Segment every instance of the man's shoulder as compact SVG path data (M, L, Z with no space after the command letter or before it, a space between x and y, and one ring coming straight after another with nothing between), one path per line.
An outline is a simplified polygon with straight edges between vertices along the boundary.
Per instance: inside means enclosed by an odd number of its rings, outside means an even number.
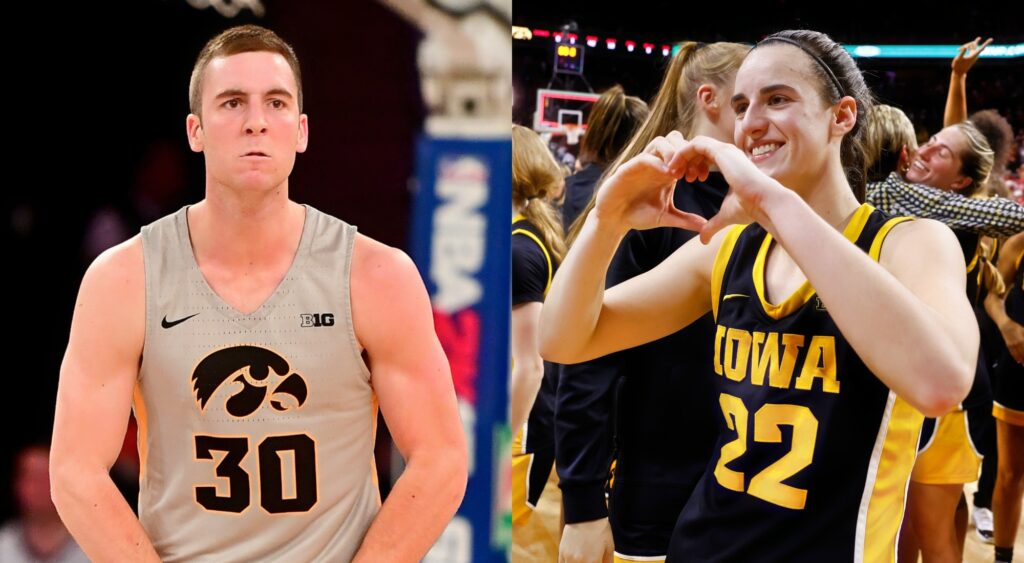
M423 281L416 266L408 255L403 251L362 235L356 235L350 277L350 294L356 338L362 346L372 350L375 344L386 342L405 331L406 337L414 333L419 319L430 319L429 312L423 317L422 312L430 310L430 301Z
M129 239L102 252L92 263L89 267L89 271L96 275L111 275L120 277L142 275L144 266L142 236L138 234Z
M127 309L134 303L144 303L145 281L145 270L141 234L131 238L106 250L97 257L88 268L81 283L80 298L110 304L118 304L119 309Z
M413 275L419 281L419 273L411 258L402 250L388 245L357 232L353 250L351 275L354 281L361 281L373 284L382 283L388 285L394 282L394 278L406 278Z

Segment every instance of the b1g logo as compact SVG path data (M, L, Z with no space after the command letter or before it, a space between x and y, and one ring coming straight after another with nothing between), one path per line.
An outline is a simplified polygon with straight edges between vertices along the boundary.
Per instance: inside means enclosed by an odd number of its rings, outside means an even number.
M323 313L321 314L300 314L301 322L301 327L326 327L333 326L335 323L334 313Z

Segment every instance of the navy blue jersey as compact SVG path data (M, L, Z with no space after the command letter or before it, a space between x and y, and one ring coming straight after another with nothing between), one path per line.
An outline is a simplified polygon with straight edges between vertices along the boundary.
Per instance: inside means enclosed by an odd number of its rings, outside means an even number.
M1016 258L1016 272L1011 286L1007 288L1007 292L1005 300L1005 309L1006 313L1011 319L1019 324L1024 325L1024 268L1021 267L1022 260L1024 252Z
M564 202L561 210L562 220L565 232L568 233L571 225L579 216L586 207L592 197L598 181L605 170L605 166L595 163L591 163L578 172L565 179L565 193Z
M669 561L830 561L893 561L904 508L906 487L915 457L922 415L895 394L867 368L831 319L826 305L807 282L778 306L767 301L763 270L773 238L757 224L734 228L723 242L712 273L712 304L716 317L714 368L717 390L719 436L706 471L679 518L670 547ZM906 218L893 218L865 204L855 212L844 231L844 236L877 260L889 229ZM677 439L683 444L687 438L682 432Z
M972 307L983 309L983 302L987 292L983 282L984 269L981 263L987 259L978 234L959 230L954 231L963 252L966 264L966 285L967 295ZM984 352L984 345L980 344L978 363L973 382L968 394L961 403L961 408L965 409L975 407L984 406L987 410L992 401L992 389L991 382ZM987 448L983 448L978 451L983 455L990 453Z
M511 243L512 267L511 271L512 283L512 306L532 302L543 302L555 270L552 255L544 243L543 235L534 225L524 218L518 217L513 221Z
M534 454L534 459L529 468L526 500L531 506L535 505L543 490L554 462L554 412L557 383L557 365L545 361L543 379L529 416L526 428L514 447L521 454ZM533 302L543 302L556 268L553 256L544 241L543 235L536 226L521 216L514 218L512 229L512 306Z
M982 257L978 234L959 230L953 230L956 236L963 252L965 261L967 265L967 294L972 306L979 304L983 298L982 289L983 286L981 277L983 270L981 266Z
M650 343L583 363L561 366L555 419L557 463L567 524L606 517L605 488L613 455L616 460L611 522L617 551L628 555L651 556L665 553L676 518L707 463L715 437L713 383L709 375L714 326L710 314L681 331ZM605 286L611 287L656 267L697 233L681 229L667 227L628 233L609 265ZM705 182L678 182L673 199L677 208L709 218L717 213L729 187L720 173L712 173ZM684 447L665 448L664 431L684 427L692 438Z
M996 370L993 413L996 418L1010 424L1024 427L1024 367L1013 358L1003 340L999 364ZM1021 264L1024 252L1016 257L1015 265L1016 271L1008 289L1005 300L1005 312L1012 321L1024 325L1024 269Z

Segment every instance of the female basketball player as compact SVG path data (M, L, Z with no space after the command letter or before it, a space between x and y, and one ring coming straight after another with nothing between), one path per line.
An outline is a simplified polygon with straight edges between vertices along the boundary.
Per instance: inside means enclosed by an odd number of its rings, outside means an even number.
M786 31L769 36L752 50L738 71L732 105L737 114L734 146L702 136L686 141L677 132L650 142L646 151L619 168L600 189L596 204L555 281L541 320L541 353L553 362L577 362L668 335L712 310L716 320L714 367L721 416L718 440L708 468L680 516L670 545L668 560L722 561L727 560L891 560L923 413L935 417L958 405L970 386L976 362L978 330L964 292L964 262L952 233L938 222L895 220L858 202L864 195L863 156L858 140L871 95L850 55L824 34L810 31ZM656 269L604 292L604 273L617 245L627 231L665 225L700 230L703 246L692 240ZM719 213L708 221L674 208L671 198L676 179L706 177L710 165L718 166L731 188ZM752 219L756 224L726 228Z
M536 132L520 126L513 126L512 261L512 289L511 338L513 367L510 385L512 427L516 433L513 448L513 553L518 560L552 560L556 557L560 535L559 490L553 477L554 447L553 416L557 373L552 365L545 365L538 352L537 331L541 306L555 270L565 251L560 220L545 199L559 188L563 181L561 170ZM543 508L537 506L543 492L545 503Z
M660 561L665 557L674 524L709 460L717 432L715 427L714 382L710 374L714 321L708 314L684 329L642 346L579 364L561 366L555 422L557 462L566 521L559 553L564 563L587 563L613 556L615 561ZM707 44L684 42L668 68L648 119L610 167L609 172L643 151L650 141L675 129L687 137L703 135L731 143L736 116L730 104L736 72L751 46L726 42ZM633 232L625 237L609 267L606 288L653 269L696 234L691 231L667 227ZM709 218L717 213L729 188L720 172L714 171L703 181L677 183L673 204L679 209ZM662 433L669 428L686 428L689 438L685 444L665 444ZM613 484L606 504L605 489L614 447L615 466ZM681 352L692 361L678 362Z
M998 266L1008 289L1006 294L989 293L985 302L986 310L997 325L1005 341L995 380L995 402L993 412L996 419L998 456L999 465L993 497L995 561L999 563L1010 563L1013 559L1013 548L1021 513L1022 497L1024 493L1024 366L1024 269L1021 264L1024 257L1024 232L1008 239L1000 252Z

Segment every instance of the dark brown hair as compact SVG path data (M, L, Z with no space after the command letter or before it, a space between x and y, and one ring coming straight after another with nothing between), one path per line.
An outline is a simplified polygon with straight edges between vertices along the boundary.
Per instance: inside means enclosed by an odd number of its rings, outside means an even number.
M873 96L854 60L844 47L823 33L809 30L786 30L771 35L760 42L758 46L773 44L791 44L803 50L813 62L810 66L819 83L819 95L829 105L837 104L844 96L850 96L855 100L857 108L856 122L850 132L845 135L841 144L841 161L848 181L858 201L865 202L867 152L863 140L865 124L873 105Z

